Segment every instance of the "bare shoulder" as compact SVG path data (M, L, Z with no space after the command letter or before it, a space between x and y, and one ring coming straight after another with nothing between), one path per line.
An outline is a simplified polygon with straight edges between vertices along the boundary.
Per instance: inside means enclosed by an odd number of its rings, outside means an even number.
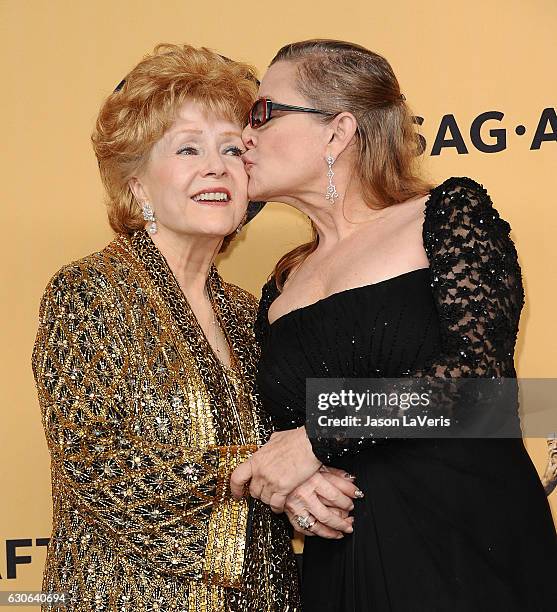
M361 231L355 233L352 240L352 248L362 246L369 252L370 246L377 250L369 256L375 257L377 252L390 251L395 245L397 250L400 248L401 243L415 243L418 247L421 243L421 231L429 193L388 207L383 215L367 224Z
M406 217L411 222L415 220L422 220L427 203L430 197L430 193L428 193L396 205L400 207L401 215Z
M352 239L347 243L337 259L331 266L334 277L332 284L336 290L378 282L414 269L427 266L428 262L423 243L422 233L426 203L428 196L424 195L392 206L377 222L371 222L359 232L355 233Z

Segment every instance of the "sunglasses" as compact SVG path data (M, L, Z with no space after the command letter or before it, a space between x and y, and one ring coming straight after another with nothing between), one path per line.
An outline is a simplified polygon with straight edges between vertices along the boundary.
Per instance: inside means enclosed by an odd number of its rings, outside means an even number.
M249 117L248 118L250 127L256 129L262 126L273 118L273 111L303 112L316 114L329 115L330 113L316 109L304 107L276 103L267 98L259 98L253 105L249 113Z

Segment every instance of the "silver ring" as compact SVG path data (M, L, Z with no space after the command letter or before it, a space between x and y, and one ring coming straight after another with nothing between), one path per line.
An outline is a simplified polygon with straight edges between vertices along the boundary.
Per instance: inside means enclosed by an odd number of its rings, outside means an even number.
M296 515L295 519L300 528L307 530L311 530L311 529L314 525L316 521L317 520L310 521L310 515L305 516L297 515Z

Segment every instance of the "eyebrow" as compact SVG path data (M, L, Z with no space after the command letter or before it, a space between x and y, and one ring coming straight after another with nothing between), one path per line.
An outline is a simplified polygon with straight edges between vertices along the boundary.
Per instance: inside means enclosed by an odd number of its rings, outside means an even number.
M195 129L188 129L184 128L176 131L170 134L170 137L173 138L178 135L188 133L199 135L203 133L203 130ZM219 133L219 135L224 136L234 136L241 137L241 131L240 130L236 131L227 131Z

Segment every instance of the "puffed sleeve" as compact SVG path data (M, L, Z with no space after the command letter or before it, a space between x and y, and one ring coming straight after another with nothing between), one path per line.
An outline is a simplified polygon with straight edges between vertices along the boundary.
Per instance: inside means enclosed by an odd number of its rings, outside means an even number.
M242 528L240 524L247 516L246 500L235 501L230 497L229 480L233 469L258 448L254 445L218 446L199 448L159 443L138 433L136 417L146 396L139 387L141 376L131 350L135 337L129 313L114 293L114 288L99 274L93 281L76 266L63 268L49 283L41 302L39 327L33 352L32 364L52 466L55 495L67 494L85 519L124 542L126 551L161 572L208 579L220 573L219 566L231 567L237 562L226 557L226 550L217 550L219 543L207 536L207 525L213 520L221 530L228 525L231 540ZM215 578L227 583L226 575ZM234 554L241 560L241 549Z
M449 179L434 189L426 207L423 231L423 241L430 265L431 285L440 323L442 351L417 370L400 374L422 380L417 384L413 381L411 389L428 388L434 392L435 404L430 407L430 416L447 416L459 420L458 407L476 400L476 408L482 393L469 384L465 403L464 398L467 381L458 381L463 378L486 378L515 377L513 356L521 310L524 303L524 293L516 249L509 235L510 226L499 214L484 187L467 177ZM310 441L315 455L324 463L330 464L338 457L357 452L364 447L388 442L390 438L353 438L311 437ZM487 394L484 406L495 397ZM411 417L413 407L406 413Z

